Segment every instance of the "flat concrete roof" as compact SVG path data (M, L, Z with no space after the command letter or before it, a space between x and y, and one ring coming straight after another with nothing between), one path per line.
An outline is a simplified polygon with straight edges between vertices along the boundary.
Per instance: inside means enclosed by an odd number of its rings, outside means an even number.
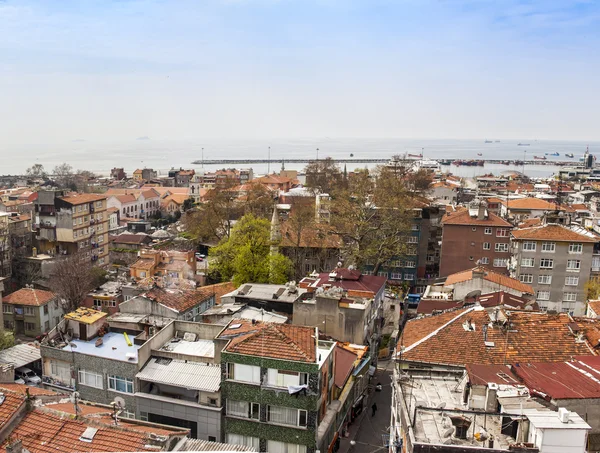
M98 337L88 341L82 341L78 339L73 339L69 344L62 348L62 350L71 351L78 353L99 357L115 360L134 363L138 363L138 353L139 345L132 344L132 346L128 346L123 333L109 332L102 337L103 345L96 347L96 341ZM133 358L128 358L125 354L134 354ZM130 336L130 340L133 342L133 337Z

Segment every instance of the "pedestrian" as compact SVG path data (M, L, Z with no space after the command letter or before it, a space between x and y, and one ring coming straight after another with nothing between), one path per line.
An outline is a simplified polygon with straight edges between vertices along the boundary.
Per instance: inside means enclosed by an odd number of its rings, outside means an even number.
M371 405L372 411L372 416L374 416L377 410L377 406L376 403L373 403L372 407Z

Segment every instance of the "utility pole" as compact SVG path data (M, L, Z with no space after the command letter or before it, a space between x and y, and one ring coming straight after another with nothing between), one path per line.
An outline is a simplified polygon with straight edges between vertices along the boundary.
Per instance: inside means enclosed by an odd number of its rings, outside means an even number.
M201 162L202 160L202 168L204 168L204 149L202 146Z
M319 158L319 148L316 148L316 159L318 162Z
M270 174L270 170L271 154L271 148L269 145L268 150L268 170L267 174Z

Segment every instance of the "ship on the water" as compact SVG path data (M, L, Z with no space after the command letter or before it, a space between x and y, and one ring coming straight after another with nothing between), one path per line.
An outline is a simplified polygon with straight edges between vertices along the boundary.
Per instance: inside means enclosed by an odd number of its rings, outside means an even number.
M547 160L547 157L545 156L534 156L534 160Z
M517 146L530 146L530 144L526 143L518 143Z
M487 143L492 143L492 141L490 140L485 140L484 143L489 144Z
M565 156L569 158L574 158L574 154L570 153L566 153Z

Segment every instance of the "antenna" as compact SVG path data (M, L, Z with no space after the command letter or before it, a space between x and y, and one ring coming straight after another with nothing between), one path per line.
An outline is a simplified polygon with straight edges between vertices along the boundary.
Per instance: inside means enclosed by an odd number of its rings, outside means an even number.
M71 394L70 399L74 407L75 414L75 418L77 418L81 411L81 410L78 404L80 393L76 391Z
M122 397L118 396L110 403L113 408L113 414L112 416L116 427L118 424L118 417L125 407L125 401Z

